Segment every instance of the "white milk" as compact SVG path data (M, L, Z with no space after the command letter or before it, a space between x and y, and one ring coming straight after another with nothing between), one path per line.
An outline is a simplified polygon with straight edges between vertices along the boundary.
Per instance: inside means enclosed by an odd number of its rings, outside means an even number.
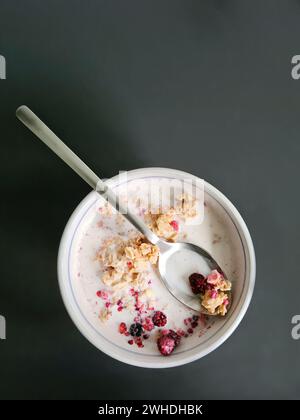
M123 222L117 214L111 217L101 215L98 209L103 206L104 200L99 198L85 215L75 235L71 252L72 278L72 284L76 298L84 315L97 331L108 340L133 352L143 352L149 354L157 354L156 341L156 335L152 334L142 349L127 344L128 338L118 333L118 324L123 321L130 325L133 321L134 314L124 310L120 313L113 309L113 316L104 324L98 319L99 311L104 307L104 302L96 296L97 290L105 288L101 281L101 267L95 259L96 254L103 240L119 234L124 239L135 234L135 230L124 218ZM180 230L178 241L190 242L203 247L211 254L224 270L233 285L233 307L234 302L236 282L243 274L241 247L240 239L232 221L222 207L206 193L205 196L204 216L202 213L191 225L180 223ZM166 289L155 270L149 270L148 277L151 281L156 300L155 309L164 311L169 319L166 327L171 329L186 328L183 321L194 314L174 299ZM142 216L148 195L147 188L152 181L163 191L168 185L168 180L164 178L133 180L128 183L128 192L125 185L119 186L115 191L125 198L128 196L129 207ZM211 317L205 324L201 322L190 337L182 340L179 351L183 351L198 344L211 334L210 326L215 323L222 325L226 320L217 317ZM188 276L194 272L201 272L204 268L199 265L199 258L191 258L189 254L187 264L176 263L169 269L176 272L183 280L182 285L186 285ZM182 192L175 188L174 195L178 195Z

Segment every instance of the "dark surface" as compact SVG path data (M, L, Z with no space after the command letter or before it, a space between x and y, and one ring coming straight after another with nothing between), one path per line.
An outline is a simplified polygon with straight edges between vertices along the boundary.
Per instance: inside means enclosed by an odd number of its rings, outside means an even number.
M291 339L291 317L300 312L299 243L299 223L300 82L291 79L291 56L300 53L300 2L296 0L282 1L217 1L66 1L0 0L0 53L7 59L7 80L0 80L1 161L1 260L0 313L7 318L7 341L0 341L0 398L80 398L115 399L168 398L172 399L203 398L298 398L300 394L299 342ZM77 331L64 308L57 284L56 259L60 236L72 210L89 191L88 187L41 144L15 118L15 108L24 103L31 107L102 176L109 177L122 170L148 166L172 167L191 172L207 180L220 189L235 203L247 222L256 247L258 270L256 288L251 305L240 327L224 345L203 359L186 366L165 370L146 370L121 364L98 351Z

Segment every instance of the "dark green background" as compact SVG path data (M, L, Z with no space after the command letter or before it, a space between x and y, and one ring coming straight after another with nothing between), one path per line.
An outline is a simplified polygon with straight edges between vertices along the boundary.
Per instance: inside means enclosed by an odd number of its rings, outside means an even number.
M291 339L291 317L300 312L299 231L300 82L291 79L291 57L300 53L300 1L294 0L126 1L0 0L0 53L7 59L7 80L0 80L1 196L1 252L0 313L7 318L7 341L0 341L0 398L82 398L110 399L265 398L298 398L300 394L299 342ZM90 189L40 143L15 118L15 109L22 104L28 105L37 113L103 177L112 176L119 171L146 166L161 166L181 169L198 175L222 190L236 205L246 220L255 244L258 266L256 289L251 305L239 328L227 342L208 356L189 365L167 370L148 370L131 367L113 360L96 349L78 332L66 312L58 288L56 269L57 251L61 234L71 212Z

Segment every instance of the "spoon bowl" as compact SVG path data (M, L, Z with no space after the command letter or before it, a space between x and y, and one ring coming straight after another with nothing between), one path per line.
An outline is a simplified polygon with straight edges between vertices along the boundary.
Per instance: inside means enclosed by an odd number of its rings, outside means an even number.
M190 266L196 264L197 271L206 276L213 270L224 272L210 254L201 247L191 243L181 242L171 243L161 240L156 245L159 247L160 251L158 266L160 276L163 282L171 294L181 303L190 309L207 315L214 316L214 315L208 312L201 304L201 300L199 295L193 294L188 282L189 275L192 274ZM231 301L231 294L228 294L229 298L229 308Z

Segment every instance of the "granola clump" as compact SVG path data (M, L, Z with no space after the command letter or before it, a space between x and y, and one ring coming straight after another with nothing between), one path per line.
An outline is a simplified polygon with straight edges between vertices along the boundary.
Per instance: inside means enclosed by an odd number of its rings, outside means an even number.
M225 278L223 274L217 270L213 270L206 278L202 274L194 273L189 276L190 283L193 293L200 295L201 305L206 309L209 314L214 315L219 315L224 316L227 312L229 301L229 297L228 293L231 289L231 282Z
M168 241L172 242L176 242L179 232L179 223L178 219L183 219L184 221L197 215L196 199L192 198L189 194L185 194L177 198L175 205L171 208L160 211L153 211L149 210L145 215L146 222L152 231L158 236L163 238Z
M147 242L147 240L141 235L127 241L124 241L119 238L115 238L108 241L101 247L97 257L102 264L104 272L102 278L103 283L114 290L122 289L127 285L138 286L142 286L143 275L149 264L156 265L159 253L158 247Z

